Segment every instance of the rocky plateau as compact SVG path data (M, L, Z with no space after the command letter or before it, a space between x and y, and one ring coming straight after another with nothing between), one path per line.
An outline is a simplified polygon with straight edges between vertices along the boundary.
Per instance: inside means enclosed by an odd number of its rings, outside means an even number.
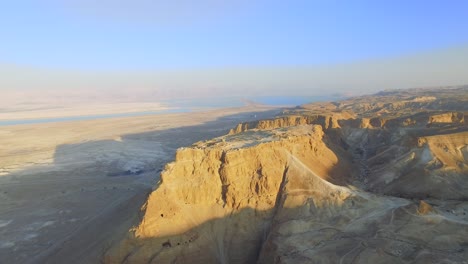
M285 110L275 118L242 123L230 130L229 134L179 149L173 162L167 164L161 174L161 180L149 196L141 211L141 222L130 230L126 238L106 252L103 259L103 263L468 263L468 125L466 120L468 113L468 86L439 89L390 90L373 95L352 98L337 102L313 103Z

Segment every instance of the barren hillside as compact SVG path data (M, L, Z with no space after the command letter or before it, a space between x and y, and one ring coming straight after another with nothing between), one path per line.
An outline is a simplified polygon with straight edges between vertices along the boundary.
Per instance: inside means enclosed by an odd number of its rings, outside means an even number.
M226 135L179 149L174 162L167 164L161 175L161 181L155 188L142 209L141 221L120 244L109 250L104 257L104 263L429 263L467 263L468 255L468 130L466 119L468 112L468 87L457 87L452 89L392 91L336 102L311 104L285 110L276 118L239 124Z

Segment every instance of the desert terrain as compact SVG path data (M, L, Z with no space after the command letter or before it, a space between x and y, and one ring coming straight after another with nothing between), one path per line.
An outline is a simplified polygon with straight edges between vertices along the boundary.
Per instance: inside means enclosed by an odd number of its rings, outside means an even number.
M178 149L174 161L167 164L161 174L161 182L156 185L141 210L139 223L119 243L109 247L102 260L106 263L468 263L468 127L466 121L468 110L468 86L440 89L390 90L367 96L352 98L337 102L315 103L283 110L277 117L243 122L233 128L225 135L197 142L191 146Z
M159 103L102 103L72 104L68 103L58 104L41 103L37 104L15 104L17 105L7 107L3 106L0 113L0 121L12 121L22 119L26 120L35 119L60 118L67 117L75 117L99 115L110 115L122 113L155 112L169 111L170 108Z
M134 117L101 119L97 120L6 126L0 126L0 263L99 263L104 252L115 242L121 240L132 226L138 224L141 207L159 180L159 174L166 163L173 159L177 148L225 134L238 123L259 118L268 118L278 113L276 108L257 106L249 106L240 108L229 108L203 112L179 113Z

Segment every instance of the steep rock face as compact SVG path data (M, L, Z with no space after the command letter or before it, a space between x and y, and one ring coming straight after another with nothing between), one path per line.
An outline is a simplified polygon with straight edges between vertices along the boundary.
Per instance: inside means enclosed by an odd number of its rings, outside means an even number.
M323 140L324 135L321 126L295 126L287 130L251 131L241 136L231 135L203 143L204 147L197 146L178 150L176 157L176 161L167 165L162 175L162 183L150 196L146 205L146 211L141 223L134 231L134 237L125 241L111 253L107 255L106 262L156 263L255 263L263 240L267 235L271 221L278 207L278 194L285 183L291 160L298 160L315 171L316 175L333 182L342 182L346 171L350 173L349 164L342 162L327 146ZM263 141L258 141L259 136Z
M230 131L229 134L235 134L240 133L246 131L250 129L273 129L277 128L295 126L299 125L314 124L321 125L325 129L336 128L340 128L339 121L345 119L350 119L352 116L347 113L330 113L325 115L321 114L307 115L287 115L273 119L253 121L239 124L238 126Z
M428 123L464 123L464 113L460 112L449 112L447 113L431 115L429 120Z
M466 88L450 90L445 97L439 91L393 92L335 103L315 104L288 110L277 118L239 124L229 135L196 144L178 151L174 162L167 165L161 177L162 181L150 196L144 208L144 215L141 222L120 245L107 252L103 262L110 263L428 263L465 263L468 258L468 127L465 121L467 98Z

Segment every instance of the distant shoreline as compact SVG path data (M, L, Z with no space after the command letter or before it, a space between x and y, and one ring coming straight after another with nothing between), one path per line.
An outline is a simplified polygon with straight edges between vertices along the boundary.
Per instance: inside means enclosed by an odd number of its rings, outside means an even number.
M179 108L175 108L171 109L167 109L156 111L129 112L123 113L101 114L94 115L72 116L45 118L18 119L10 120L4 120L0 121L0 126L8 126L17 125L34 124L53 123L57 122L78 121L83 121L101 119L111 118L126 117L135 117L142 116L159 114L178 113L182 113L191 112L191 109Z
M76 110L72 112L62 111L56 108L50 107L46 111L50 112L51 109L54 109L54 113L48 113L50 116L41 116L40 111L36 112L32 111L24 111L19 114L17 118L6 118L2 119L1 117L7 114L0 112L0 127L5 126L52 123L74 121L82 121L111 118L128 117L135 117L151 115L196 112L200 111L236 107L241 107L252 104L275 107L293 107L301 104L313 102L333 100L339 98L327 96L306 97L292 96L263 96L265 97L248 98L244 99L238 98L221 98L218 100L211 98L195 100L164 102L164 107L153 108L152 110L139 110L138 103L134 103L135 108L119 109L119 103L115 104L115 108L114 112L106 112L94 114L87 108L83 115L78 115L79 111ZM31 117L24 117L26 112L30 112ZM56 115L60 113L64 115Z

